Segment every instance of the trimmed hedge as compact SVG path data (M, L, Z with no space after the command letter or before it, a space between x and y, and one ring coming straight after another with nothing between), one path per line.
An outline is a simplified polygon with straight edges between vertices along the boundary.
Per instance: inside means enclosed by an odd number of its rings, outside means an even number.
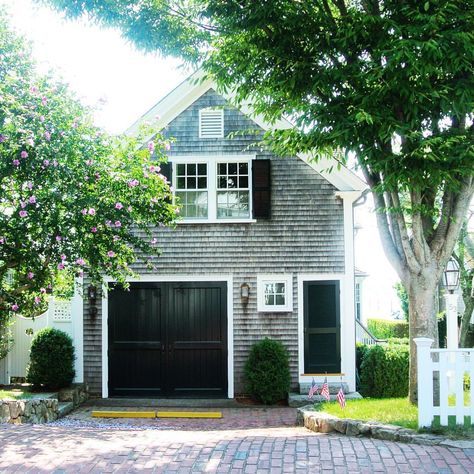
M376 337L380 339L399 338L409 338L409 327L408 322L404 321L394 321L379 319L368 319L367 326L368 330Z
M55 390L69 386L72 382L75 374L74 367L75 356L73 343L71 337L64 332L53 328L44 328L35 335L32 342L30 353L30 363L27 369L27 381L37 387L41 386L47 389Z
M373 346L366 346L360 366L360 393L365 397L385 398L396 397L404 397L408 395L409 372L409 346L402 344L391 344L384 346L377 345Z
M265 338L252 346L247 360L244 369L246 381L246 389L250 395L259 401L265 404L272 404L286 398L289 391L291 382L289 364L289 359L288 352L281 342Z

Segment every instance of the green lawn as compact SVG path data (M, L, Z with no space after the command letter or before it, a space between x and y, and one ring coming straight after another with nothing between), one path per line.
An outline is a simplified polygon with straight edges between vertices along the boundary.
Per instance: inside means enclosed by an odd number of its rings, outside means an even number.
M0 390L0 400L3 399L15 400L22 399L27 399L32 398L32 394L28 392L17 389L13 390L9 390L9 391L4 390Z
M397 398L375 399L366 398L355 400L347 400L345 409L342 409L337 402L332 402L316 404L314 409L328 413L341 418L349 418L367 421L374 421L391 424L413 429L417 429L417 423L418 411L417 407L409 403L408 398Z
M375 421L383 423L391 424L411 429L418 430L418 411L417 407L408 402L408 398L394 398L378 399L364 398L366 399L346 400L346 409L341 409L337 402L327 402L314 405L315 410L322 411L340 418L348 418L366 421ZM461 439L474 439L474 426L471 426L471 422L470 417L465 417L465 421L464 426L456 426L454 416L448 416L448 427L440 427L439 422L439 417L435 417L432 427L429 429L424 429L419 431L445 435L450 438Z

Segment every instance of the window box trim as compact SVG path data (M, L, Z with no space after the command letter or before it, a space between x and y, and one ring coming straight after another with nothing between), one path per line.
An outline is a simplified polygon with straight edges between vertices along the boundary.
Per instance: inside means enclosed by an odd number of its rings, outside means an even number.
M261 274L257 276L257 311L260 312L274 313L279 312L293 312L293 274ZM265 305L264 294L264 282L279 283L285 283L285 305Z

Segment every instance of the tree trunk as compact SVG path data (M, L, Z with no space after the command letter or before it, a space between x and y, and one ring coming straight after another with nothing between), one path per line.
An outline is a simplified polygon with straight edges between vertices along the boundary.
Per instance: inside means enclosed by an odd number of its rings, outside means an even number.
M434 340L433 348L438 346L438 331L436 315L436 289L438 282L438 271L425 271L420 275L410 275L409 280L406 284L409 298L410 330L409 328L410 349L409 397L411 403L417 403L417 364L416 345L412 338L421 337L428 337Z
M460 341L460 347L467 348L474 347L474 324L470 324L471 317L474 310L474 298L468 297L470 298L464 298L465 310L461 320Z

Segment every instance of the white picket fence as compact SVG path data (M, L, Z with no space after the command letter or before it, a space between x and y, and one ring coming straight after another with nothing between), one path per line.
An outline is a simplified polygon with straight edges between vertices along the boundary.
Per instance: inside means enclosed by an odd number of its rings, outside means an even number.
M474 349L431 349L434 340L427 338L414 338L417 348L418 390L418 421L419 427L430 427L435 416L439 416L441 426L448 426L448 417L455 417L457 424L464 424L466 416L470 416L471 424L474 424ZM470 390L466 393L464 385L464 375L470 376Z
M81 381L83 375L82 338L82 298L78 293L70 300L56 300L52 298L50 301L48 310L43 314L33 319L15 315L15 320L12 328L12 332L14 343L6 358L0 361L0 384L8 384L12 379L19 378L24 378L26 375L26 369L29 362L29 353L33 336L41 329L48 327L52 327L62 330L71 336L74 342L76 355L75 367L76 373L75 381Z

